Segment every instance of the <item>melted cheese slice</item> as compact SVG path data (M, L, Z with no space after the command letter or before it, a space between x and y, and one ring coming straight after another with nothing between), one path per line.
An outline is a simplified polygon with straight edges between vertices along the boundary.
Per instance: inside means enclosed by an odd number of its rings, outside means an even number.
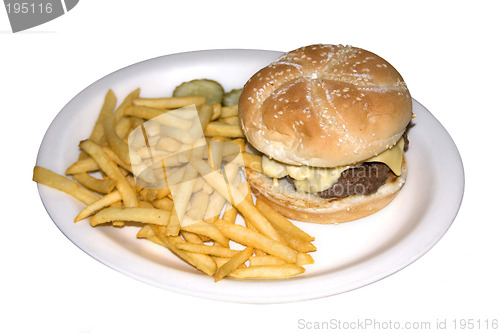
M314 193L328 189L334 183L339 179L342 172L352 166L340 166L332 168L323 168L304 166L294 166L281 163L271 159L264 155L262 158L262 166L264 174L269 177L274 178L273 184L277 187L277 179L287 176L287 175L296 180L295 183L296 188L300 191ZM386 164L397 176L401 176L401 171L403 159L404 140L402 137L394 146L363 162L380 162Z
M394 146L371 158L364 162L380 162L385 164L393 171L396 176L401 176L401 170L403 161L404 139L400 138L398 142Z

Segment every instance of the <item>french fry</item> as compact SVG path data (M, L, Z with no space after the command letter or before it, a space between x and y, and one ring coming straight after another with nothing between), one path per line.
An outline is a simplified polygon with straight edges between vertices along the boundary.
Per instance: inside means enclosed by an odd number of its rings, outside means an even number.
M74 222L77 222L88 217L93 214L106 207L112 204L121 200L121 193L116 190L102 197L94 202L90 204L85 208L75 217Z
M178 216L176 212L175 207L173 207L168 223L166 230L166 235L169 236L176 236L179 234L180 230L180 222Z
M207 210L209 202L209 195L202 191L197 191L197 192L193 194L190 203L191 206L187 213L187 215L191 218L196 221L201 220L203 219Z
M202 130L205 131L210 122L211 119L214 112L213 107L209 105L204 104L197 108L198 114L199 119Z
M118 120L116 120L115 132L117 133L118 137L120 137L124 141L131 129L132 121L130 117L123 117Z
M113 150L106 146L101 146L101 147L108 157L119 166L125 170L130 173L133 173L132 168L120 159L120 158Z
M229 248L229 241L218 228L211 224L203 221L195 223L180 227L182 231L188 231L188 232L207 237L211 239L225 247Z
M81 186L77 183L61 175L55 173L45 168L39 166L35 166L33 173L33 180L38 183L45 185L64 192L72 196L88 205L96 201L101 197L84 187Z
M263 173L262 164L262 156L247 152L243 152L242 154L244 163L244 166L253 170L260 173Z
M230 137L234 138L239 137L243 138L244 136L241 126L237 125L231 125L220 122L210 122L207 126L205 130L205 136L211 137L216 136Z
M146 106L161 109L175 109L194 104L195 105L200 105L205 103L205 96L188 96L186 97L177 97L155 98L138 98L133 101L133 104L139 106Z
M283 260L274 256L269 255L265 255L263 256L253 256L249 258L250 266L274 265L282 265L287 263Z
M253 252L253 247L247 247L235 255L227 262L220 267L215 274L214 279L216 283L228 275L247 261Z
M244 268L239 268L230 273L229 276L235 278L239 279L256 278L258 279L263 278L269 279L278 278L282 278L291 277L302 273L306 270L302 267L297 265L291 264L286 264L284 265L272 265L252 266Z
M199 236L193 233L187 231L181 230L180 234L186 241L190 243L203 245L204 242L203 241Z
M149 224L144 224L137 233L136 236L138 238L145 238L147 239L153 236L155 236L156 237L153 230Z
M186 242L183 243L179 243L176 245L179 249L191 252L222 257L232 257L239 252L238 251L229 249L230 248L216 246L212 246L197 244L193 244Z
M219 118L222 112L222 107L220 103L216 103L218 104L212 104L213 114L211 118L211 121L213 121Z
M173 204L174 206L173 200L167 197L163 197L163 198L155 200L153 202L154 207L160 209L168 211L171 211L173 208Z
M303 240L307 242L313 241L314 237L311 236L296 226L281 214L272 208L263 201L257 197L256 206L259 211L265 216L266 216L271 223L286 233Z
M148 120L158 117L165 114L166 110L163 110L156 108L145 106L129 105L131 106L126 107L124 113L125 116L131 116L140 118Z
M222 123L230 125L240 125L241 123L239 117L236 116L234 117L223 118L219 120Z
M94 226L113 221L127 221L159 225L167 225L170 217L170 212L154 208L149 208L129 207L119 208L109 207L101 210L90 218L90 224Z
M233 207L230 203L226 203L226 207L223 214L222 219L223 221L234 224L235 223L238 212L236 208Z
M182 143L178 141L173 138L166 136L162 136L156 144L156 149L171 152L179 152L182 146Z
M304 253L317 251L316 250L316 248L312 243L299 238L294 235L292 235L288 234L281 229L277 227L276 228L276 229L283 239L288 246L296 250L296 251Z
M179 236L166 236L160 232L158 226L151 226L152 230L154 231L155 235L163 244L166 247L172 252L189 264L201 271L210 276L214 275L217 269L217 265L214 260L210 258L210 256L202 254L192 253L182 250L177 247L177 244L186 242Z
M82 185L89 189L99 193L106 194L111 192L115 186L115 181L110 179L98 179L89 175L88 173L73 174L73 179Z
M234 105L230 106L226 106L222 107L220 118L224 118L237 117L238 115L238 105Z
M88 139L92 141L101 144L104 140L104 123L103 125L105 115L109 112L113 112L116 106L117 101L116 96L110 88L106 95L98 117L91 133Z
M212 256L211 258L216 262L218 269L221 267L231 259L230 257L218 257Z
M90 155L95 160L99 167L108 177L116 182L116 188L121 193L123 201L126 207L137 207L138 203L135 191L125 177L118 167L106 154L99 145L89 140L87 140L80 143L80 147Z
M237 153L241 152L242 153L246 151L246 143L245 139L241 138L235 138L237 139L232 139L229 141L228 142L232 144L237 145L239 148L239 152ZM230 154L225 151L224 152L225 155L229 155ZM228 146L224 147L227 148Z
M68 175L78 174L83 173L95 171L99 170L99 166L97 164L92 158L89 157L80 159L72 164L71 166L66 169L65 174Z
M155 208L151 202L147 201L139 201L138 203L138 207L143 208Z
M240 244L257 248L269 254L273 255L282 259L289 263L295 263L297 259L297 252L286 245L280 242L265 236L257 232L236 224L232 224L221 220L219 220L214 223L226 237Z
M103 114L103 124L104 136L109 145L116 154L125 164L130 165L130 160L128 146L117 134L115 131L115 127L116 123L115 120L115 116L112 109L108 108ZM127 101L131 103L131 98Z
M134 100L138 98L140 93L140 88L137 88L126 96L122 103L120 105L115 111L114 114L115 119L114 120L117 125L122 120L125 115L125 111L127 107L131 105L133 101ZM118 135L119 131L117 131Z
M300 266L311 264L314 264L314 260L310 254L306 253L298 253L297 256L297 260L296 264Z
M183 221L188 205L196 180L197 173L196 169L191 166L191 164L188 164L182 180L183 181L178 184L171 186L174 195L175 207L179 221Z

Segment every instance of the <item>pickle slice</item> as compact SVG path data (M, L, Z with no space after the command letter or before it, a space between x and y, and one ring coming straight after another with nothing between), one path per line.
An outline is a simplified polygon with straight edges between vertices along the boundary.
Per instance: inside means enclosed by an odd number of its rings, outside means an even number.
M213 80L207 79L197 79L186 82L184 82L175 88L173 95L174 97L195 96L206 96L206 104L212 104L221 103L224 94L224 90L222 86L217 82Z
M224 94L222 101L223 106L228 106L237 105L241 94L242 93L242 89L234 89Z

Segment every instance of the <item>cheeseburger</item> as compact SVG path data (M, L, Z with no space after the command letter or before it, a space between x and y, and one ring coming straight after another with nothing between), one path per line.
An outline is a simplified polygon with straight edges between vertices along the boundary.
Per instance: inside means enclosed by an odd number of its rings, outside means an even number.
M388 62L371 52L355 47L339 45L310 45L287 53L252 76L244 86L239 102L239 115L243 130L250 144L262 154L262 173L246 168L247 177L256 196L286 216L295 220L320 223L336 223L354 220L371 214L381 209L391 202L404 185L407 174L407 166L403 153L407 145L405 132L412 118L412 99L403 78Z

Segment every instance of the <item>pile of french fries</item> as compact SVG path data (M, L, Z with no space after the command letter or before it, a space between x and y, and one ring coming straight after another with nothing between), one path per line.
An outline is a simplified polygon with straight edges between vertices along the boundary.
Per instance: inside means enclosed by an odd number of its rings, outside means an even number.
M81 151L78 160L68 167L64 177L40 166L35 166L32 180L67 193L86 205L75 218L75 222L88 219L92 227L104 225L137 227L138 222L141 226L137 233L137 238L149 240L166 248L183 260L200 271L214 277L215 282L227 277L239 279L260 278L287 278L305 272L304 265L312 264L314 260L309 253L316 250L312 237L259 199L254 200L247 182L241 176L244 167L261 172L261 157L245 150L246 144L239 120L237 106L222 106L218 104L205 104L205 96L150 98L139 97L140 89L135 89L117 107L117 98L112 90L108 91L97 120L88 139L80 142ZM139 182L133 171L136 156L129 151L129 137L133 130L142 126L148 121L164 114L191 105L195 105L204 136L206 151L199 153L198 159L189 158L175 167L183 168L182 175L190 174L189 179L176 185L175 190L166 177L165 187L151 188ZM184 143L169 136L149 143L158 151L168 154ZM237 147L241 158L228 163L226 158L234 155L234 149L227 153L218 143L230 143Z

